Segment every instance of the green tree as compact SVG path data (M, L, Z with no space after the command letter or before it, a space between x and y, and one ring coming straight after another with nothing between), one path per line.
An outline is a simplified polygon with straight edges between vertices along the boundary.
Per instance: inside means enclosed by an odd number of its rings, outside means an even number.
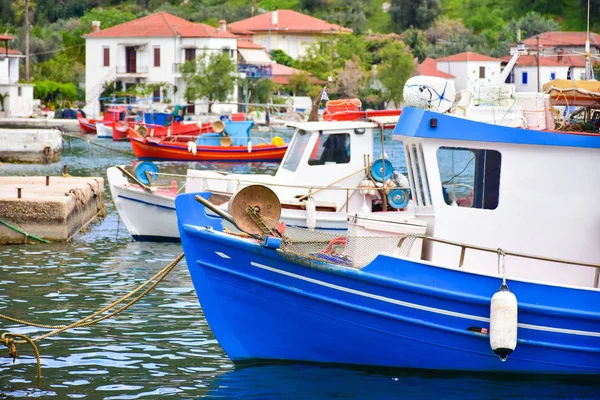
M372 57L368 50L368 43L364 36L362 36L351 34L343 35L336 40L335 47L335 51L337 58L345 61L353 59L354 56L358 56L361 66L365 69L370 69Z
M420 63L428 56L429 42L428 42L424 32L421 30L410 28L402 34L402 40L411 48L412 52L419 60Z
M377 76L384 88L383 95L384 100L393 102L397 106L403 99L403 90L405 83L415 70L415 67L412 54L407 49L404 43L400 42L392 42L382 49L382 62L377 69Z
M10 24L15 22L16 17L15 12L13 8L13 1L11 0L0 0L0 20L4 23Z
M390 9L390 15L393 22L400 31L403 31L411 27L423 29L427 28L435 19L440 14L440 0L391 0Z
M270 53L273 60L279 64L291 67L293 67L294 61L294 59L289 56L285 51L278 49L273 49Z
M257 80L250 80L249 89L251 93L250 100L249 102L253 102L262 104L266 104L270 102L273 93L277 90L278 86L275 82L268 78L262 78Z
M324 40L317 43L314 43L307 47L305 55L299 58L295 64L296 68L312 73L315 76L321 79L326 80L333 72L331 68L332 60L335 67L335 57L332 59L330 41Z
M311 83L309 75L304 71L294 74L290 79L290 83L287 85L289 90L296 96L301 96L308 95L315 92L315 86Z
M181 72L186 86L184 94L186 101L191 102L201 99L205 99L209 101L208 111L211 112L213 102L218 101L225 101L235 88L235 80L234 75L235 69L235 65L227 53L223 52L212 52L204 51L196 60L188 61L182 65Z

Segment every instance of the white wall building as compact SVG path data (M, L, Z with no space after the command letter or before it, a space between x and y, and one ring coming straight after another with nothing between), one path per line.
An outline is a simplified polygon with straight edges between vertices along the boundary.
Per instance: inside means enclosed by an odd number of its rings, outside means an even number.
M250 18L229 24L227 29L233 33L252 39L254 43L264 47L269 52L274 49L282 50L291 57L295 59L303 56L310 45L325 39L329 39L333 36L352 32L352 30L291 10L276 10L257 15Z
M533 55L521 55L517 61L507 81L514 84L517 92L538 92L543 90L543 85L548 82L555 79L567 79L570 71L570 66L552 59L544 57L540 57L539 64L539 86L538 83L538 67L537 56ZM505 57L506 61L509 61L510 57Z
M495 84L501 73L501 66L502 60L471 52L466 52L437 59L437 69L455 77L455 87L457 91L465 89L471 90L477 86Z
M8 49L7 45L9 41L13 41L13 37L8 35L0 35L0 41L4 41L4 47L0 47L0 93L4 99L4 103L0 103L0 116L9 117L28 117L32 115L34 106L33 97L33 85L29 84L22 84L18 83L20 78L19 73L19 67L20 59L24 57L19 51Z
M215 52L227 52L237 65L237 36L223 30L206 25L191 22L164 12L160 12L148 16L106 29L100 30L99 23L95 23L93 32L86 35L86 106L83 110L92 115L99 115L100 105L98 98L107 83L119 81L124 91L134 86L164 83L163 87L171 104L185 104L184 94L186 85L178 68L186 61L194 59L204 51ZM216 105L212 107L213 112L235 112L238 106L230 104ZM207 102L197 101L193 112L207 111ZM233 90L230 101L237 102L237 92ZM152 94L153 98L163 97L160 90Z

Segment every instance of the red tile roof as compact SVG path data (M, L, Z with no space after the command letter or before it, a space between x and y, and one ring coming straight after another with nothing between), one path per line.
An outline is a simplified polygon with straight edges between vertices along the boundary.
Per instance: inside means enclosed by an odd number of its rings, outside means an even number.
M249 40L245 39L238 39L237 44L237 48L252 49L264 49L264 46L259 45Z
M546 55L541 57L540 58L540 66L551 66L574 67L578 67L585 68L585 57L582 55L572 55L559 57L558 55ZM537 60L535 55L521 55L517 61L516 66L537 66ZM511 59L511 56L506 56L502 59L507 62Z
M543 47L568 46L584 46L587 36L586 32L546 32L539 34L539 44ZM537 44L536 36L532 36L523 41L526 47L535 47ZM600 35L594 33L590 33L590 41L591 45L600 45Z
M0 56L3 56L8 53L10 55L20 55L23 54L19 51L11 49L6 50L6 48L2 47L0 47Z
M439 77L447 79L454 79L455 76L439 70L437 68L437 61L433 59L428 57L421 64L417 65L416 70L416 75L420 75L431 76Z
M304 71L276 63L272 63L272 81L279 84L289 84L292 76L296 74L304 73ZM308 73L309 79L312 84L322 84L326 83L326 82L315 77Z
M154 14L95 32L83 36L87 38L118 37L174 37L178 35L182 37L191 37L206 38L210 37L229 38L234 38L238 36L228 32L224 32L206 24L194 23L165 12L159 12Z
M0 34L0 40L7 40L11 41L15 38L13 36L9 35Z
M473 52L464 52L457 54L437 59L437 61L457 61L455 62L463 61L461 62L468 61L491 62L495 61L499 62L503 60L491 57L477 53Z
M239 34L247 34L250 32L259 32L278 31L301 33L329 33L333 30L334 33L347 32L352 32L351 29L342 27L338 25L329 23L320 19L291 10L278 10L256 15L256 16L229 24L228 28L231 32ZM276 11L277 17L273 16ZM276 23L273 22L276 17Z

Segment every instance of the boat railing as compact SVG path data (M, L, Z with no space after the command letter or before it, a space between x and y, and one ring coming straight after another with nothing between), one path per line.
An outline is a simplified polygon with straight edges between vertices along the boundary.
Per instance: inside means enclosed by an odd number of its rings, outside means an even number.
M397 247L401 247L405 241L419 239L460 247L461 251L458 266L458 268L462 268L465 260L466 250L469 249L498 254L499 257L510 256L541 261L585 267L595 268L594 288L599 288L600 272L600 264L568 260L558 258L535 255L517 252L507 251L500 248L494 248L476 245L467 244L446 239L436 238L426 235L411 235L402 236ZM500 276L501 272L500 263L498 263L498 273Z

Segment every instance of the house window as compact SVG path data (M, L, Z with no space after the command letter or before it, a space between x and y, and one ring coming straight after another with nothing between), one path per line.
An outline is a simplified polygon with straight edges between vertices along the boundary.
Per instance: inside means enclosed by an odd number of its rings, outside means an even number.
M476 149L441 147L437 153L438 163L442 185L442 191L445 203L451 206L492 210L498 208L501 165L501 154L497 151Z
M551 72L550 77L551 80L555 80L556 78L556 74L555 72Z
M339 164L350 163L350 135L347 133L337 133L335 134L319 134L318 138L309 158L308 163L310 165Z
M522 84L527 84L528 82L528 73L526 72L522 72Z
M109 67L110 65L110 48L108 47L104 47L103 50L103 66L105 67Z
M194 48L186 48L185 51L185 61L191 61L195 60L196 56L196 49Z
M154 67L160 67L161 63L160 56L160 47L154 47Z
M485 70L486 70L484 66L480 66L479 69L479 78L484 79L485 77Z

